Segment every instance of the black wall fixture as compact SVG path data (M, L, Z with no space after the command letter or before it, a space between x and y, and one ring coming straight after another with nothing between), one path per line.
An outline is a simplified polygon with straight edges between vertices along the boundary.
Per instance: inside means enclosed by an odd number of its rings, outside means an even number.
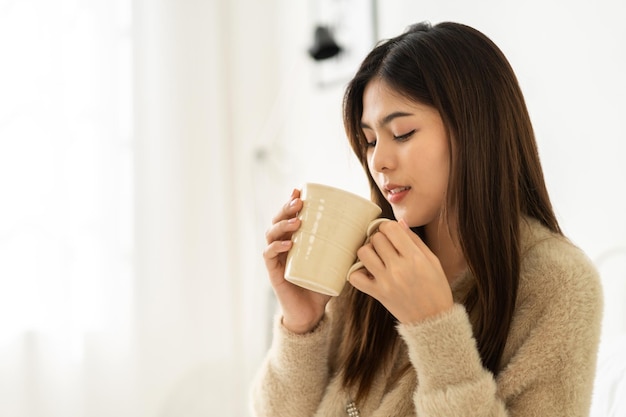
M314 60L319 61L328 59L338 55L342 50L333 37L331 31L327 26L315 26L315 28L313 45L308 50L309 54Z

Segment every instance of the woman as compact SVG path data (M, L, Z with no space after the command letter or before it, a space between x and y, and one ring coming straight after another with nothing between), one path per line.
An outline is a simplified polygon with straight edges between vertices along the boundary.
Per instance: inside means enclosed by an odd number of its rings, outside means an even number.
M344 94L344 125L353 149L368 175L374 201L383 208L383 216L397 221L387 222L357 254L366 267L352 274L342 294L334 299L296 287L284 279L285 256L291 246L290 237L300 224L295 216L302 206L298 189L276 216L266 236L265 264L283 313L276 323L273 345L254 385L253 404L257 416L588 416L601 320L601 289L596 271L585 255L562 235L546 190L531 123L516 77L502 52L482 33L461 24L443 23L434 26L424 23L412 26L402 35L379 44L366 58Z

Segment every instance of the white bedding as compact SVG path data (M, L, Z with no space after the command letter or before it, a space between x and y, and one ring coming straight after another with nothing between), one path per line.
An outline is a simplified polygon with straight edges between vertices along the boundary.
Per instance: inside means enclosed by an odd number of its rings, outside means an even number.
M620 247L606 252L603 256L599 257L596 262L602 280L604 297L604 314L601 339L591 412L590 417L626 417L626 248Z
M600 352L591 411L590 417L626 417L626 335L609 346L603 346Z

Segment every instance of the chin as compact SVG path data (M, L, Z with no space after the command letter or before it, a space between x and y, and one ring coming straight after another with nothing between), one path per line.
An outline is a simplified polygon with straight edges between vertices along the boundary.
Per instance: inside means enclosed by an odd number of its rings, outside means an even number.
M417 219L410 215L404 211L399 211L401 210L395 211L394 209L394 216L397 221L404 220L410 228L413 228L423 226L423 223L418 220L420 219Z
M394 210L394 216L397 221L404 220L410 228L417 228L425 226L432 222L433 220L432 218L428 218L422 214L421 217L419 214L407 212L406 210Z

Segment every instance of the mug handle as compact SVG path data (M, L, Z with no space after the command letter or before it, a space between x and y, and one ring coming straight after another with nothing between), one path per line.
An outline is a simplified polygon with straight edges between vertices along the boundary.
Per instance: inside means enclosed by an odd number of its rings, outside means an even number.
M391 221L390 219L384 218L377 218L370 222L367 228L366 239L364 244L368 243L369 239L372 235L378 231L379 226L383 223L387 221ZM364 267L363 263L357 258L355 262L349 269L346 275L346 280L348 280L350 275L354 272Z

